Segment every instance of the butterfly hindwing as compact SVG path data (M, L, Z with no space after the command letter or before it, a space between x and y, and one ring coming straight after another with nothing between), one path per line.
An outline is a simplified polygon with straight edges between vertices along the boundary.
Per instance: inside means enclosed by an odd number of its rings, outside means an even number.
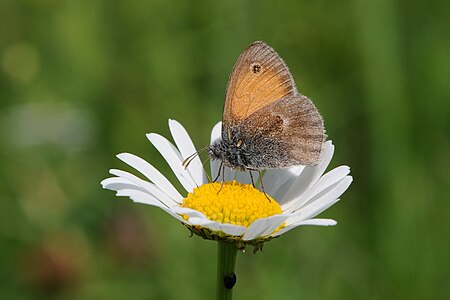
M273 102L257 111L248 117L239 126L245 136L242 140L248 140L253 142L255 148L260 149L261 156L267 153L271 153L270 157L266 155L267 159L273 162L270 167L275 168L285 167L293 165L313 165L317 163L320 157L325 136L323 121L318 111L310 99L305 96L288 96ZM264 161L264 157L260 157L262 165L270 163Z

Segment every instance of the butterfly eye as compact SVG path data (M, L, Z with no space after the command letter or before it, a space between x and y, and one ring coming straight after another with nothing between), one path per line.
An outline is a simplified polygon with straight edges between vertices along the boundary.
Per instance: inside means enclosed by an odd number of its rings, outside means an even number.
M258 63L255 63L251 64L251 69L254 74L257 74L261 72L261 65Z

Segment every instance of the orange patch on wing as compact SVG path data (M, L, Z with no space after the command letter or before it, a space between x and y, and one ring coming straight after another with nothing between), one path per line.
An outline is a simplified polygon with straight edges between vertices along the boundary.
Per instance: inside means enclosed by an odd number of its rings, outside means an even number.
M291 85L289 85L290 78L286 76L283 76L283 70L279 71L273 69L265 71L260 76L256 75L252 75L256 78L250 79L248 75L241 80L238 77L236 89L230 100L232 102L231 113L235 118L244 119L256 111L279 99L292 94L292 90Z

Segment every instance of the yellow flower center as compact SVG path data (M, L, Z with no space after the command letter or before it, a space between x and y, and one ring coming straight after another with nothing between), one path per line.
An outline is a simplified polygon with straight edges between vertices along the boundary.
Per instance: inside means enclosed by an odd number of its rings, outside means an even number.
M233 181L234 182L214 183L208 183L194 189L183 201L182 207L190 208L202 212L208 219L222 223L226 223L248 227L253 222L258 219L263 218L282 213L281 207L274 199L253 187L251 184L243 184ZM187 220L187 215L183 217Z

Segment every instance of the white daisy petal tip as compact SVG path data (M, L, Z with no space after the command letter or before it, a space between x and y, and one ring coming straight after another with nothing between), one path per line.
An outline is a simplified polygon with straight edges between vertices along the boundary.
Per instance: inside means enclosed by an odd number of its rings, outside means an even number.
M326 226L328 227L337 225L337 221L336 221L332 219L311 219L294 223L293 223L285 227L278 231L276 231L270 236L275 237L277 237L291 230L300 226L306 225L319 226Z
M220 139L221 138L222 122L217 122L213 127L212 132L211 130L210 142L211 144L216 141Z
M335 220L330 220L330 222L326 225L323 226L335 226L339 223Z
M106 189L106 187L111 178L105 178L107 179L103 179L100 183L100 184L102 187L102 188Z
M123 152L121 153L116 154L116 157L121 160L123 160L120 158L126 155L130 153Z
M187 131L178 121L169 119L169 128L174 141L183 161L188 158L191 157L189 165L183 168L184 173L190 176L197 186L203 184L207 182L207 178L201 161L199 156L194 154L198 152L197 151Z

